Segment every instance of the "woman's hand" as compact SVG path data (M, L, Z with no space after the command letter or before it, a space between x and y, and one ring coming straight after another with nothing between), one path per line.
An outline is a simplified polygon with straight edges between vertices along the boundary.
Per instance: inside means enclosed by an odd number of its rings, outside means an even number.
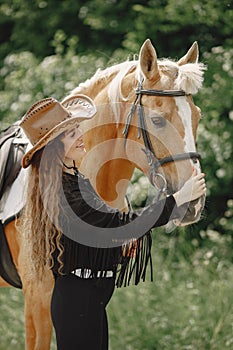
M181 206L183 204L194 200L200 197L206 193L206 186L204 176L205 176L204 172L197 175L197 172L195 168L193 172L193 173L189 180L186 181L186 182L180 190L173 195L175 199L177 206Z

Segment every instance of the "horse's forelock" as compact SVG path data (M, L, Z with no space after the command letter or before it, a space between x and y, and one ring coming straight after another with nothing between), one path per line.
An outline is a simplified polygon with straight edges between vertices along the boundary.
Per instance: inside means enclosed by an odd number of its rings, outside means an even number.
M173 79L175 79L178 75L179 67L177 63L171 60L165 59L161 59L163 60L158 60L158 64L159 70L161 73L169 76Z
M202 63L190 63L183 65L179 66L179 72L177 77L175 81L175 89L182 90L186 92L188 94L196 94L201 87L202 87L204 71L206 70L206 66Z

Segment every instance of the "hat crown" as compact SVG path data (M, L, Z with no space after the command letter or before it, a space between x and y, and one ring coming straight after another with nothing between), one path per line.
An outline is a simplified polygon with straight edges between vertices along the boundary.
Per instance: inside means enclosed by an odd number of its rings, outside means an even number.
M56 99L52 98L46 98L34 104L27 112L23 118L20 124L29 140L32 145L34 145L50 131L62 122L72 117L68 112Z
M72 127L78 126L80 122L91 119L96 113L96 108L92 99L85 95L81 94L77 94L66 98L62 103L60 103L52 97L46 98L35 103L27 112L22 119L20 125L24 131L26 136L32 145L32 147L24 156L22 162L24 169L30 165L32 158L35 153L61 134Z

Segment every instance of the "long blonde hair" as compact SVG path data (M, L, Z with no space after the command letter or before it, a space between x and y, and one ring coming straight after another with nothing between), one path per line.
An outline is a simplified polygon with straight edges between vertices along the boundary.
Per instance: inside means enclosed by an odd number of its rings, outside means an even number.
M27 244L28 253L32 267L39 274L39 278L43 276L44 271L53 267L55 262L53 254L57 247L58 253L56 258L58 263L58 272L62 274L63 262L62 263L63 246L61 241L62 233L59 227L59 194L62 183L62 168L64 156L64 147L59 137L51 143L41 150L37 151L33 157L28 178L27 188L26 203L17 225L22 235L24 235L24 240Z

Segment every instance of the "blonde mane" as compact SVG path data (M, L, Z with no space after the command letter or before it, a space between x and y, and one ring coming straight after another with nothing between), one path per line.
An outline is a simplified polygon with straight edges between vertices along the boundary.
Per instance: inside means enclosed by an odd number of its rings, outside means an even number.
M104 84L105 87L108 83L107 91L108 97L111 102L111 107L113 111L116 122L119 123L118 116L119 116L120 102L127 102L134 94L135 90L137 87L138 82L142 81L143 74L140 68L139 60L133 60L131 61L127 61L114 65L103 70L98 69L92 78L88 79L83 83L79 84L77 88L72 91L72 94L79 93L84 93L88 94L88 90L100 82ZM166 86L166 76L173 78L174 84L173 89L182 90L188 94L196 94L202 86L203 80L203 75L206 68L203 63L189 63L182 65L180 65L176 62L166 59L162 59L158 61L159 70L161 73L161 79L162 85ZM135 87L130 91L129 91L127 96L123 96L122 91L122 82L125 77L135 70L135 79L131 84Z

